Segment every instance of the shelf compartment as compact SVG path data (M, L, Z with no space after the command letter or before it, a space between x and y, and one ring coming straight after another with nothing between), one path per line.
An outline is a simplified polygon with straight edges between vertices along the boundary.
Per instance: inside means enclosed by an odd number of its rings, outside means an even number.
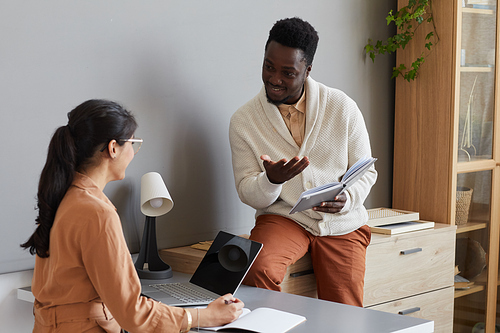
M485 269L480 275L470 281L474 282L474 284L468 289L456 289L455 292L454 297L455 299L461 297L479 292L485 290L486 281L487 275L487 269Z

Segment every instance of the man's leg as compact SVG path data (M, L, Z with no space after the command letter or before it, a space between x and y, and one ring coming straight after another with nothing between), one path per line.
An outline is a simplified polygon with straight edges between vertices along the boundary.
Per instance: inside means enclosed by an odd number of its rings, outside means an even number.
M370 242L371 234L369 227L365 225L357 230L345 235L339 236L333 236L315 237L311 244L311 254L313 266L317 282L318 298L331 301L363 307L363 299L366 249Z
M278 215L267 214L257 217L256 224L251 232L250 239L254 240L263 244L263 247L257 258L253 264L244 281L244 284L272 290L281 291L280 285L284 278L287 267L295 262L303 256L308 250L310 240L309 235L302 227L292 220Z

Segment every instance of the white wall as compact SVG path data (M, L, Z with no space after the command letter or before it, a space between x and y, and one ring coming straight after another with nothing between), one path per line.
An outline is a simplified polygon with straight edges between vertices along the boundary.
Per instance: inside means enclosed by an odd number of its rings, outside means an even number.
M27 271L5 274L0 274L0 332L19 333L25 333L32 332L34 320L32 315L33 311L33 303L17 299L17 289L31 285L31 281L33 273L32 269Z

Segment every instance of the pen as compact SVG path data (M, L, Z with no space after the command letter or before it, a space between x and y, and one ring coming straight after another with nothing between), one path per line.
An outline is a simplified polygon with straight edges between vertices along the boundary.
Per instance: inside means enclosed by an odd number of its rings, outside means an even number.
M226 300L224 301L226 305L228 305L234 303L234 301L232 300Z

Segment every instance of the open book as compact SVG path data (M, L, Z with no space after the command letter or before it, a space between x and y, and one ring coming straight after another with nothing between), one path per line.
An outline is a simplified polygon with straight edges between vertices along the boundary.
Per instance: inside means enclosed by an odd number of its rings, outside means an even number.
M340 182L334 182L324 185L319 186L303 192L296 203L291 210L289 214L291 214L315 207L320 205L321 202L328 201L332 201L336 196L340 194L361 177L373 164L378 159L371 157L364 157L359 160L347 170Z
M243 312L238 319L231 323L222 326L206 328L202 330L218 331L222 331L225 329L237 329L251 332L266 333L283 333L288 331L306 320L306 317L270 308L261 307L251 311L244 307Z

